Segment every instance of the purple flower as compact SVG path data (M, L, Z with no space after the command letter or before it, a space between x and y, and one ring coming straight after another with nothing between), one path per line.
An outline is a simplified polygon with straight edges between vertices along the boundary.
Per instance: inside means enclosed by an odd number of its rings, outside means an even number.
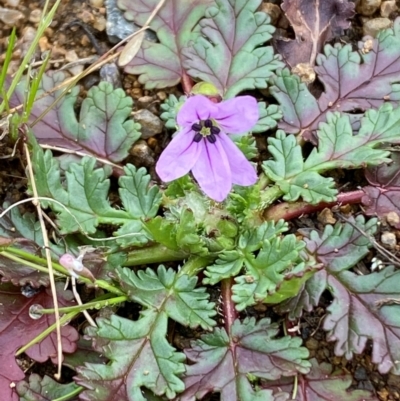
M202 190L211 198L219 202L226 198L234 184L245 186L253 185L257 180L257 175L253 167L236 145L227 135L245 133L252 129L258 120L259 114L256 100L250 96L241 96L215 104L204 96L196 95L188 99L178 112L177 119L180 130L161 155L156 166L157 173L163 181L168 182L176 179L186 174L191 170Z

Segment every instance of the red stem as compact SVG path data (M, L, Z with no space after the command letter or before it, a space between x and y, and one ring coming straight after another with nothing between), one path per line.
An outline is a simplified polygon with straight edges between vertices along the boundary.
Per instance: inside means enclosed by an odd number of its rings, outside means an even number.
M223 304L224 319L225 327L226 331L229 337L231 327L236 319L238 318L238 314L235 308L234 302L232 300L232 292L233 278L229 278L222 280L221 287L221 293Z
M187 95L190 93L193 86L193 81L185 71L184 70L181 78L181 82L184 93Z
M363 190L353 191L339 194L336 201L327 203L323 202L316 205L311 205L305 202L298 202L292 203L284 202L273 206L267 209L264 214L264 219L276 221L283 219L286 221L299 217L304 214L307 214L315 212L338 205L355 204L361 202L362 198L365 194Z

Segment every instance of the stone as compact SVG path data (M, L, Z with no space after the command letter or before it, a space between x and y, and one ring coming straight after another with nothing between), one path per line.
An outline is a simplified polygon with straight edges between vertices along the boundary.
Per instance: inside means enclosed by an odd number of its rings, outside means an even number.
M18 7L18 6L20 2L20 0L6 0L6 4L11 7Z
M395 248L397 244L396 236L394 233L390 232L383 232L381 236L381 240L382 244L390 248Z
M93 24L93 27L97 30L101 32L105 30L107 22L105 17L103 16L96 16L96 18Z
M354 379L358 381L367 380L368 378L367 373L365 368L361 366L358 366L354 373Z
M139 108L146 108L150 106L154 101L154 98L151 96L142 96L144 97L140 97L137 101L137 105L138 103Z
M375 18L365 22L363 26L363 31L364 35L369 35L373 37L376 37L377 33L381 30L389 28L391 28L392 24L391 20L387 18Z
M381 0L360 0L357 6L356 11L365 16L370 16L374 14L379 8L381 5Z
M18 21L24 17L22 13L20 11L8 9L6 8L0 7L0 21L9 26L14 26Z
M318 221L325 225L330 224L332 225L336 223L338 221L334 217L332 212L331 209L327 208L324 208L321 213L320 212L317 218Z
M143 109L133 113L134 120L141 124L141 139L147 139L156 135L162 132L163 128L163 124L160 118L146 109Z
M260 11L264 12L269 15L269 16L271 20L271 24L275 26L281 16L281 11L280 7L274 4L269 3L265 3L263 2L260 7Z
M104 0L90 0L90 5L93 7L100 8L104 6Z
M146 141L142 140L138 140L133 146L130 150L131 157L132 155L133 157L133 161L135 165L140 166L148 167L153 166L155 162L154 157L154 153L150 148L146 142Z
M395 227L400 223L400 217L396 212L392 211L387 214L386 219L387 222L390 226Z
M42 11L41 9L35 9L33 10L32 10L29 17L29 21L35 24L39 23L41 19Z
M389 18L392 13L394 13L398 11L398 8L395 0L392 0L388 1L383 1L381 5L380 10L381 17L385 18Z
M308 349L311 350L317 350L319 347L319 341L312 337L308 339L305 344Z
M110 42L115 44L124 39L136 31L140 29L140 27L125 18L122 10L117 7L117 0L106 0L105 4L107 15L106 31L109 38ZM156 34L148 29L145 32L145 39L151 41L156 42L157 40Z

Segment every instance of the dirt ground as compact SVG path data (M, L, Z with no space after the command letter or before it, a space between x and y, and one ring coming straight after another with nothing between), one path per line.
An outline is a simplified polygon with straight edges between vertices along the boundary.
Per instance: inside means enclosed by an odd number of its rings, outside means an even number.
M58 69L69 62L93 57L112 47L105 31L106 11L102 0L63 0L51 25L40 42L40 48L35 56L38 61L44 52L51 50L52 54L50 60L51 68ZM367 347L367 351L350 361L334 355L333 344L326 341L326 334L320 327L321 321L325 313L324 304L302 318L300 332L306 346L310 351L311 357L316 357L319 362L329 362L335 367L343 369L353 376L353 388L375 391L381 401L400 400L400 377L391 374L383 375L379 374L371 362L371 347ZM44 1L10 0L0 0L0 7L8 8L19 14L14 23L17 27L18 39L17 49L14 53L12 69L17 67L35 31ZM0 183L0 199L2 203L6 200L16 201L25 196L26 182L23 165L17 155L17 157L1 160ZM180 94L181 88L156 91L145 90L134 77L122 75L122 84L127 93L140 103L141 99L147 97L146 103L153 113L159 113L159 105L171 91ZM143 146L147 146L148 155L141 159L132 149L130 162L147 167L152 173L157 155L161 150L167 134L165 129L162 134L149 138ZM365 17L356 14L351 28L345 34L342 41L355 43L361 38ZM190 331L176 325L173 338L174 345L181 349L186 346L193 335ZM322 227L321 219L315 214L292 222L293 229L300 227ZM0 22L0 66L3 60L8 36L11 31L11 25ZM94 73L82 82L82 94L99 80L98 74ZM270 312L264 304L247 312L259 318L268 316ZM0 155L10 154L11 147L4 141L0 147ZM28 371L43 373L43 367L35 363ZM258 142L262 155L265 145L265 139L259 137ZM328 296L324 298L325 305L329 305L330 300ZM28 367L29 361L22 359L24 365ZM99 47L91 41L92 34ZM79 20L79 25L68 25ZM399 14L395 13L389 17L393 19ZM270 1L278 5L281 1ZM368 258L373 256L372 250ZM45 369L52 369L48 365Z

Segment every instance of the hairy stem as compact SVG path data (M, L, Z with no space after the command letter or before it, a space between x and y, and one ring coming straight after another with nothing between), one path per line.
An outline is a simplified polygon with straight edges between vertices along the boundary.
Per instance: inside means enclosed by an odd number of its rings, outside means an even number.
M263 216L265 220L271 220L276 221L283 219L286 221L296 218L304 214L307 214L315 212L338 205L355 204L360 203L362 198L365 194L363 190L353 191L339 194L336 201L327 203L323 202L316 205L311 205L305 202L297 202L291 203L285 202L272 206L265 211Z
M198 274L207 266L211 263L213 259L208 257L193 256L185 263L179 273L180 276L184 275L188 275L192 277Z
M260 209L265 209L268 207L275 201L283 195L283 191L276 185L274 185L261 192L261 196Z
M159 263L183 260L189 256L188 254L182 251L175 251L168 248L162 245L157 244L153 246L141 249L138 249L128 254L126 261L124 263L125 266L133 266L149 264L155 263Z
M228 278L223 280L222 279L221 288L221 293L223 305L224 318L225 328L228 335L229 335L231 326L233 325L234 321L238 318L238 314L235 308L234 302L232 300L232 292L233 278Z

